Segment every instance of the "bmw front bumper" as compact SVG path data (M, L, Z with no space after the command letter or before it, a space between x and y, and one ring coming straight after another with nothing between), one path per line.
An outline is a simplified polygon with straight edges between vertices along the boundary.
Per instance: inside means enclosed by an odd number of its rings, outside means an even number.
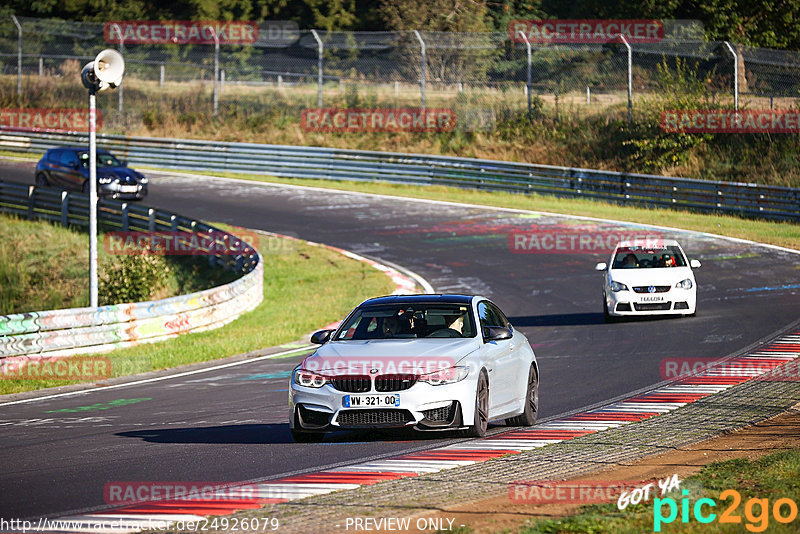
M367 428L413 427L419 430L441 430L462 428L465 421L473 422L477 379L470 376L460 382L434 386L427 383L417 382L407 390L386 392L371 391L363 393L350 393L337 390L330 383L318 388L306 387L291 383L289 393L289 401L291 412L290 425L293 430L330 431L340 429ZM373 395L382 396L399 395L399 405L392 407L347 407L346 396Z

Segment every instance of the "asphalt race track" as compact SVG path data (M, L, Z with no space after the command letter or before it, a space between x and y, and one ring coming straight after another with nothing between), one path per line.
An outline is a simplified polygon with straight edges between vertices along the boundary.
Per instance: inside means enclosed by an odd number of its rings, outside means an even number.
M153 178L145 204L171 210L187 216L286 234L325 243L403 266L426 278L438 292L478 293L494 299L531 341L541 366L540 417L548 417L606 400L661 382L660 363L666 359L723 357L784 329L800 316L800 255L728 240L557 217L311 189L148 173ZM294 444L290 438L287 421L287 375L301 357L291 356L137 385L0 407L0 517L26 518L49 517L104 507L103 486L111 481L235 481L266 479L332 465L440 445L453 438L445 436L355 432L333 434L322 444ZM657 235L680 240L690 257L704 262L695 275L699 284L697 317L637 320L605 325L601 305L601 275L592 269L597 261L607 261L608 253L523 253L512 251L511 232L592 235ZM2 162L1 179L33 184L33 164Z

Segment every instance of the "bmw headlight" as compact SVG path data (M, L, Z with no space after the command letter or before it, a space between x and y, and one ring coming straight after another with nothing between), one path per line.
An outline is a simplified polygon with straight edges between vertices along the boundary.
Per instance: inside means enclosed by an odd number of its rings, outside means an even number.
M138 179L141 184L147 184L148 182L148 178L145 176L139 173L137 173L137 175Z
M456 383L465 379L469 373L469 368L465 366L455 366L428 373L420 376L418 380L421 382L425 382L435 386L440 385Z
M612 292L627 291L628 291L628 287L624 284L614 281L612 281L610 287Z
M328 381L327 377L318 374L313 372L301 369L296 369L293 374L293 383L304 387L319 388L325 385Z
M110 176L102 176L98 178L98 182L101 184L110 184L114 179L114 177Z
M687 290L692 288L693 286L692 280L687 278L677 283L675 287L678 288L687 289Z

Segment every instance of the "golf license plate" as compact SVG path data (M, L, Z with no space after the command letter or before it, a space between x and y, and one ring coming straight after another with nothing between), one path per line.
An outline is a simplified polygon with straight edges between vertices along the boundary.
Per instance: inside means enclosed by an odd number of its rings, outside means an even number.
M664 297L662 296L648 296L644 297L639 297L639 302L647 303L654 302L660 302L664 301Z
M135 185L124 185L120 186L120 192L123 193L134 193L138 192L138 187Z
M345 395L343 398L343 407L348 408L365 407L363 408L396 407L400 406L400 394L375 394L373 395Z

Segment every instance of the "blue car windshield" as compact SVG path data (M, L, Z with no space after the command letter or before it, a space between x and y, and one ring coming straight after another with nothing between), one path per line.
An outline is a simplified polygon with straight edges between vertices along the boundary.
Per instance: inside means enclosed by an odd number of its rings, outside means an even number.
M347 320L338 333L336 340L360 340L406 338L468 338L477 335L469 305L438 303L414 303L377 306L367 306L357 309Z
M114 156L107 152L97 152L97 167L121 167L122 163ZM82 168L88 168L89 164L89 156L88 152L82 152L78 154Z

